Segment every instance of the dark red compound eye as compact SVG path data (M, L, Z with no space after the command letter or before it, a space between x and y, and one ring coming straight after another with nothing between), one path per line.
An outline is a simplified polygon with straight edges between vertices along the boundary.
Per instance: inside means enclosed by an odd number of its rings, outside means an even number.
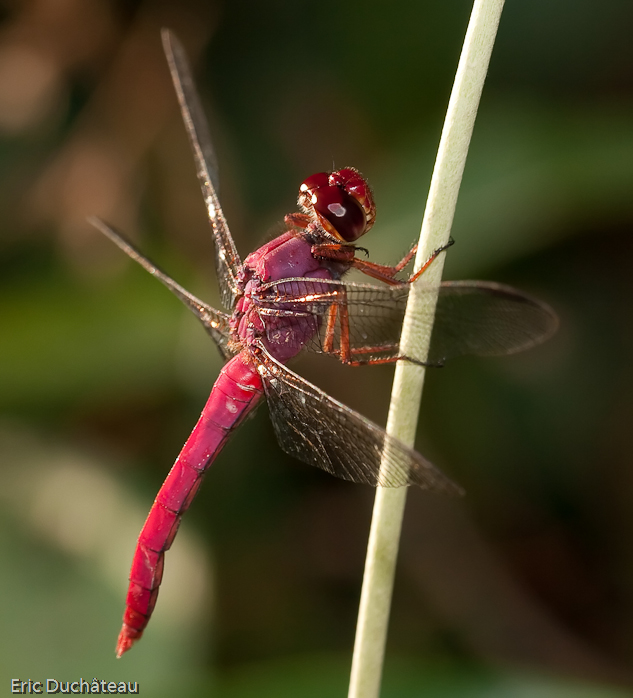
M366 214L368 222L368 228L372 226L375 219L375 206L371 189L363 176L355 168L345 168L332 172L329 177L329 183L341 187L348 193L353 196L362 207Z
M299 204L306 212L314 212L322 225L328 232L346 242L353 242L366 232L373 223L375 210L369 187L360 174L351 167L331 173L318 173L306 179L300 187Z
M317 173L305 179L300 188L301 194L308 193L312 193L320 188L329 186L329 179L330 173L324 172Z

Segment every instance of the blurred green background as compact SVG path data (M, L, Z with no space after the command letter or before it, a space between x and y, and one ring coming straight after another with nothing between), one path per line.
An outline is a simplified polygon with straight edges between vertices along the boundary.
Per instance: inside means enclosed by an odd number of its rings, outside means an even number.
M365 241L374 260L395 263L417 237L441 126L471 6L470 1L321 2L64 0L4 0L0 8L0 693L9 695L11 678L137 680L145 696L345 696L373 493L295 462L278 449L264 408L240 430L210 471L169 555L158 607L143 640L119 662L113 657L133 547L152 499L194 423L220 367L219 355L195 320L164 289L84 223L94 213L118 225L181 283L219 306L205 212L162 52L158 30L168 25L181 37L193 61L218 152L222 203L242 255L260 245L295 207L296 187L307 175L336 166L355 165L370 179L377 200L378 222ZM468 491L460 503L411 491L403 536L388 647L384 697L628 696L633 685L633 482L631 426L633 422L633 55L630 42L633 8L629 0L507 2L475 130L446 265L446 278L488 278L518 286L551 303L561 315L561 332L546 345L521 356L489 361L464 359L427 377L418 447ZM343 401L384 424L392 371L375 368L352 370L318 356L297 362L297 370Z

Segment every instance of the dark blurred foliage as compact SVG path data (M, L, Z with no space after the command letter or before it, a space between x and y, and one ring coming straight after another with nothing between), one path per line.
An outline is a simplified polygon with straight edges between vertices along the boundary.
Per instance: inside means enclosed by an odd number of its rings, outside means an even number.
M471 2L255 2L80 0L4 0L0 28L0 406L0 629L0 680L6 692L11 678L137 680L148 696L344 696L373 494L292 461L277 446L264 408L239 431L212 469L167 559L166 581L146 638L117 664L113 652L136 535L155 493L198 415L220 366L219 356L193 318L169 294L84 223L94 213L120 226L181 283L217 306L211 243L192 163L161 50L159 29L168 25L180 36L194 62L220 161L222 203L243 255L278 230L284 213L294 209L297 185L306 175L338 165L355 165L372 181L379 221L366 241L374 259L395 262L417 236L439 136ZM465 173L446 269L448 278L488 278L516 285L552 303L562 318L558 337L526 355L491 361L462 360L427 377L418 447L468 490L460 503L411 491L396 583L384 696L615 696L633 685L633 466L631 458L633 411L633 243L633 57L630 46L633 6L628 0L532 0L505 8ZM386 418L391 370L343 368L324 358L299 361L297 371L378 422Z

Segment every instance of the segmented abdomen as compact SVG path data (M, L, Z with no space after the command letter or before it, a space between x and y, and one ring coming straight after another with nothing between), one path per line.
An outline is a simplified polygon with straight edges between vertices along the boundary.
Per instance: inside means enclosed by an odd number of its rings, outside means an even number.
M157 496L139 536L133 560L122 628L117 642L117 656L122 656L142 634L153 611L162 577L165 552L169 549L177 532L182 515L190 505L201 483L203 476L234 430L257 404L263 393L261 380L246 353L242 352L233 358L223 367L197 423L181 451Z

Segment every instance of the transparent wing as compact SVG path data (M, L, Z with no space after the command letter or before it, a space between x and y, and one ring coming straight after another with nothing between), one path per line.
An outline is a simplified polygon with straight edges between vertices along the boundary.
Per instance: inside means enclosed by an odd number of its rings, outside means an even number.
M313 319L315 333L305 344L308 350L340 354L343 344L347 343L353 358L372 362L400 357L398 342L411 286L377 286L336 281L320 282L305 278L293 278L265 284L254 299L262 311L267 330L278 331L286 324L290 329L300 321L305 324L308 317ZM544 341L555 332L559 319L549 306L524 293L505 285L480 281L444 282L440 287L417 288L420 293L427 295L429 302L437 300L435 319L427 313L412 317L414 329L421 333L427 333L433 323L430 348L427 360L428 364L441 365L448 359L465 354L484 356L503 355L522 351Z
M216 191L217 183L217 163L211 143L206 120L195 88L186 56L183 48L178 39L167 29L162 30L163 45L175 89L177 94L182 116L194 155L198 178L200 183L213 233L216 255L216 267L223 305L232 310L238 291L237 276L241 261L222 211Z
M495 356L519 353L545 341L555 333L559 324L558 316L550 306L529 295L508 286L491 282L473 281L444 282L440 288L435 321L431 338L430 361L441 363L445 360L460 355Z
M450 494L461 494L462 490L421 455L390 436L380 427L331 397L275 360L262 348L258 353L259 367L268 401L271 418L280 446L284 451L310 465L316 466L339 478L372 486L395 487L414 484L424 489L443 491Z
M182 287L146 257L116 230L97 217L90 217L88 221L111 240L131 258L162 283L188 307L202 323L205 329L215 342L220 352L226 360L234 354L228 349L229 329L229 316L216 310L199 299Z

